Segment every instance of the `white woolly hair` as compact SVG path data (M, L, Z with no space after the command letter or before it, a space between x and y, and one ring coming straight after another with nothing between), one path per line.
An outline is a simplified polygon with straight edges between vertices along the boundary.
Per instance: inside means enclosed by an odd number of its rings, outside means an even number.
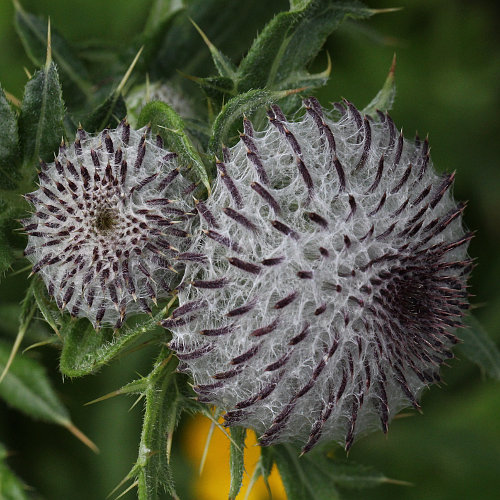
M175 284L177 270L183 268L183 251L190 245L187 241L193 214L187 201L192 184L181 175L176 154L165 151L161 137L152 138L149 127L134 131L125 120L114 130L106 130L94 136L79 129L74 143L69 146L63 145L53 163L47 165L42 163L39 175L39 189L25 196L35 207L35 212L22 222L29 237L25 255L34 264L33 272L38 273L61 309L67 309L73 316L89 318L95 327L105 324L119 328L128 314L149 311L157 297L165 297Z
M169 81L165 82L152 82L135 86L126 96L126 102L128 114L128 118L132 125L136 123L140 115L142 108L148 103L154 101L161 101L166 103L178 114L184 118L196 118L196 112L192 102L181 90L175 83Z
M355 437L380 425L385 433L390 419L409 403L419 409L418 398L423 388L439 379L439 366L452 355L450 347L458 339L450 332L459 325L463 309L467 308L466 277L472 266L465 253L470 236L463 233L461 218L464 205L454 203L449 189L455 174L438 176L433 169L427 140L406 141L387 114L379 113L377 119L362 115L351 103L336 104L336 117L323 111L315 98L304 100L305 114L297 121L288 121L277 106L270 108L268 128L258 133L245 118L239 143L225 152L211 198L197 205L202 227L191 251L204 256L205 264L189 263L179 293L179 308L162 324L173 332L172 348L179 354L180 368L191 374L201 401L213 403L225 410L225 425L244 425L259 432L261 446L282 441L302 442L304 453L322 439L336 440L349 449Z

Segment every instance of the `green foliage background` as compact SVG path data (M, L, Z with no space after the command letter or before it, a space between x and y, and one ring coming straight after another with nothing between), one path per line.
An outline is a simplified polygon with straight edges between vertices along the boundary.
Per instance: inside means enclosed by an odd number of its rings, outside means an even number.
M392 115L397 126L404 126L405 135L429 133L433 160L438 170L456 171L455 198L470 201L464 217L469 228L478 232L470 247L470 254L479 260L470 282L475 313L497 344L500 339L500 221L500 167L498 139L500 135L500 32L496 29L500 8L494 2L457 0L438 2L434 0L367 0L371 8L403 6L403 11L374 17L361 25L346 24L328 41L327 48L334 64L330 83L316 94L323 105L344 96L361 108L369 102L383 83L395 51L398 59L396 74L397 96ZM460 498L496 499L500 488L498 465L500 461L500 393L498 383L483 377L478 368L467 361L452 360L453 369L443 370L444 387L432 389L424 398L424 415L393 421L387 439L379 432L354 444L349 459L373 465L390 477L415 483L412 487L388 485L372 490L346 492L346 498L450 500ZM95 376L62 383L56 351L44 348L37 351L76 424L99 445L101 452L97 457L75 440L65 429L36 422L0 404L0 439L13 454L8 465L29 484L35 485L45 499L104 499L126 474L136 458L141 419L140 404L129 412L133 399L117 398L86 408L83 404L128 383L135 372L146 374L154 355L148 348L114 363ZM149 0L122 0L71 2L64 0L23 0L23 6L30 12L50 15L52 23L69 41L107 40L111 48L140 30L148 14ZM22 66L34 71L13 29L13 7L9 0L0 0L0 76L3 88L20 98L26 79ZM187 479L192 472L177 445L173 448L180 497L189 498ZM1 283L0 302L3 306L20 303L22 286L14 277ZM239 47L250 46L251 36L242 44L231 44L229 39L220 48L237 59ZM265 2L271 14L286 6L286 2L274 0ZM326 66L326 55L322 51L312 71L321 71ZM8 331L8 322L18 320L3 313L0 330ZM256 32L263 25L253 25L249 16L249 33ZM207 50L200 39L200 51Z

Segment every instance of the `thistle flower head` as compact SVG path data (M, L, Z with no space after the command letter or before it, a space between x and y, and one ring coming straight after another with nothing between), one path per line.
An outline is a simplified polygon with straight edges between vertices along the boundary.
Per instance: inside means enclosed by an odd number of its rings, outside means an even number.
M390 116L380 113L376 120L363 115L350 103L337 104L337 120L323 110L315 99L304 100L305 114L299 121L288 121L277 106L270 108L268 128L258 133L246 119L240 141L217 164L219 174L211 199L197 205L203 225L193 250L205 257L204 266L189 264L179 294L180 307L162 324L173 331L172 347L178 354L182 368L192 374L200 399L226 409L225 425L243 425L259 431L262 446L285 440L302 442L304 452L323 439L338 440L348 449L356 436L378 426L386 433L389 420L408 403L419 409L418 398L423 388L439 379L439 366L452 355L450 348L458 339L450 332L459 325L463 309L467 308L466 278L471 266L465 253L470 236L463 232L461 218L464 206L453 201L450 190L455 174L437 175L432 167L427 140L408 141L398 132Z
M150 312L152 303L169 292L177 273L176 268L183 263L183 252L188 246L187 240L191 217L190 208L184 200L189 198L183 192L190 189L189 182L180 175L176 155L165 150L160 137L152 138L149 127L135 132L124 120L116 130L106 130L96 135L91 135L79 129L74 143L70 146L62 145L54 162L48 165L42 163L39 175L39 189L25 196L35 208L33 215L22 222L29 237L25 254L33 264L33 271L42 277L49 291L61 309L67 309L72 315L88 317L96 327L103 323L119 328L127 314L143 311Z

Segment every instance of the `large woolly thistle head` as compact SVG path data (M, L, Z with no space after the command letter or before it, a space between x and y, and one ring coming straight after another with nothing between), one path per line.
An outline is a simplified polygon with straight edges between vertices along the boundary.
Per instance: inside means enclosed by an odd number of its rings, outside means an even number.
M225 410L225 424L247 426L259 432L262 446L281 441L300 441L306 452L322 439L337 440L349 448L356 436L378 426L386 433L389 420L402 408L411 405L418 409L421 390L439 379L439 366L452 355L450 348L457 340L453 334L467 305L466 278L471 266L465 251L471 235L464 234L461 221L463 205L454 202L450 193L454 174L438 176L432 167L427 140L407 141L388 115L380 113L376 119L364 116L350 103L336 104L336 120L312 98L304 100L305 114L297 121L288 121L277 106L270 108L268 128L257 133L247 119L239 142L224 154L211 198L197 206L203 225L192 251L205 259L204 265L189 264L179 292L179 307L163 325L173 331L172 348L177 351L181 368L192 375L200 400L213 403Z
M160 137L151 137L150 129L132 130L127 122L123 122L114 130L106 130L96 135L91 135L79 129L74 143L69 146L63 145L53 163L41 165L39 176L39 189L25 196L35 207L34 213L22 222L29 237L25 255L34 264L32 272L39 273L61 310L65 308L74 316L89 318L96 328L105 323L119 328L127 314L144 311L149 312L157 297L166 296L175 284L178 269L189 255L184 253L189 244L187 240L193 214L187 202L192 185L182 176L175 154L165 150Z

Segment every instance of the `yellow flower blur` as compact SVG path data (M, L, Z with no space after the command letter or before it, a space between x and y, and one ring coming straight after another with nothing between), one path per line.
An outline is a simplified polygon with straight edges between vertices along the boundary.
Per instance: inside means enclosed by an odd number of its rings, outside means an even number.
M230 441L219 428L215 428L210 443L207 458L201 475L196 477L196 481L193 487L193 496L198 500L220 500L227 497L230 485L229 454ZM268 500L270 497L262 476L258 479L248 495L247 489L260 456L260 448L257 444L255 432L248 430L245 442L245 469L242 486L237 499L242 500ZM189 421L185 430L183 440L184 451L196 470L200 465L211 424L210 420L199 415ZM286 494L275 464L269 477L269 485L271 489L273 500L286 500Z

